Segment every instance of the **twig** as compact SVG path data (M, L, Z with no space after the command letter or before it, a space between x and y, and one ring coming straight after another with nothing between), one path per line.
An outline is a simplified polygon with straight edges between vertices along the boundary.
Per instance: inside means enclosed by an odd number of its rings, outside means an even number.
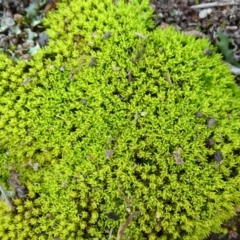
M66 123L66 119L65 118L60 116L61 115L54 115L57 117L65 121Z
M240 75L240 68L234 66L228 63L227 64L229 65L231 73L235 74L236 75Z
M183 32L187 35L191 35L199 38L204 37L205 37L207 36L203 33L199 31L195 30L191 30L189 31L185 31Z
M190 6L191 9L196 9L209 8L214 7L227 6L238 5L240 4L240 0L221 0L223 1L218 1L210 3L206 3L195 5Z
M112 233L114 228L111 228L109 234L108 240L111 240Z
M168 70L166 76L169 83L172 84L172 82L169 71Z
M0 183L0 188L1 194L2 194L5 201L11 211L14 211L14 208L7 196Z
M125 223L124 221L124 223L120 225L117 236L116 240L121 240L124 232L126 228L132 220L133 218L139 214L140 214L140 211L137 211L133 212L127 219Z

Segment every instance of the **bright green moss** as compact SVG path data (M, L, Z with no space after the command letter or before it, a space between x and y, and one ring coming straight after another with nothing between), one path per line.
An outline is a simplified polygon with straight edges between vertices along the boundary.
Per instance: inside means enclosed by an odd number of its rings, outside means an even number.
M20 180L30 190L27 201L16 199L14 203L17 212L9 213L4 202L0 202L0 239L52 239L56 237L63 239L108 239L110 229L114 228L112 238L115 239L119 225L126 220L129 211L141 211L140 215L135 218L126 230L125 236L134 239L202 239L211 231L222 231L221 224L235 214L234 207L239 204L240 194L240 155L240 92L228 70L219 55L208 56L204 55L204 50L209 47L209 42L203 39L199 40L176 32L170 28L153 30L152 13L148 6L148 1L133 1L129 4L119 0L117 7L109 0L68 1L60 1L57 12L51 12L45 21L51 39L49 45L42 50L28 63L19 62L17 66L4 56L0 54L0 113L1 181L6 185L10 167L21 173ZM221 151L225 158L219 166L214 159L215 151ZM180 152L184 165L178 165L174 159L174 152ZM106 213L112 211L119 216L119 220L115 221L107 217ZM216 142L212 148L206 147L206 142L210 137ZM217 121L212 127L208 127L207 122L211 116ZM196 117L197 112L204 113L201 118ZM33 163L38 163L38 168L34 170Z

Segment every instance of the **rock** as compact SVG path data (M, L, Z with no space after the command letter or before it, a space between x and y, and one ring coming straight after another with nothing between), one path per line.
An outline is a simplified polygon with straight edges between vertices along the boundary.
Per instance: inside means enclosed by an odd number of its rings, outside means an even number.
M215 123L217 121L212 117L210 118L209 119L207 124L210 129Z
M212 13L212 9L210 8L208 9L204 9L199 12L199 18L201 19L205 18Z
M214 153L214 157L217 162L221 162L223 160L223 156L221 152L222 151L217 151Z
M207 14L207 9L204 9L200 11L199 14L199 18L202 19L207 17L208 13Z
M20 14L17 13L13 15L15 16L13 17L16 22L21 21L19 20L23 19L23 16Z
M37 41L41 47L42 47L48 44L49 38L49 36L45 33L47 32L41 32L39 35L39 39L38 37Z
M209 16L212 12L212 9L210 8L208 10L207 8L207 13Z

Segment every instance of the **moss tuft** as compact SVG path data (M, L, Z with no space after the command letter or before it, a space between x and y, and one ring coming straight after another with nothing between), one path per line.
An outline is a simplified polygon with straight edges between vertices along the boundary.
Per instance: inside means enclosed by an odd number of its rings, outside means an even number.
M239 204L240 194L240 153L240 93L228 68L222 61L220 55L207 56L203 53L205 49L212 48L206 39L197 40L176 31L171 28L153 30L152 12L148 6L148 1L119 1L115 6L110 0L66 1L59 2L57 12L50 12L45 22L50 38L49 45L39 51L29 63L20 62L16 65L4 55L0 55L0 179L6 185L11 167L20 174L19 180L28 190L28 200L18 198L14 200L15 212L9 213L4 202L0 202L0 239L7 239L98 239L108 239L109 233L113 228L112 240L116 236L119 225L124 222L131 212L137 211L141 212L126 229L125 236L132 239L174 239L197 240L202 239L212 231L223 231L221 224L235 214L234 209Z

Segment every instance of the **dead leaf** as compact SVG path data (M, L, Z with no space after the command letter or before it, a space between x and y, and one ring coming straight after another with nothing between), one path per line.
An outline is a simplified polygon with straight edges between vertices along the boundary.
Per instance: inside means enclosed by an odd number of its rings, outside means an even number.
M169 83L172 84L172 81L170 77L169 71L168 70L166 76Z
M16 188L16 190L17 196L21 199L26 199L28 194L28 189L24 186L22 185Z
M26 199L28 193L28 189L23 185L21 183L18 177L19 175L15 170L11 169L10 172L10 177L8 181L9 185L11 185L14 189L17 194L17 196L21 199Z
M72 82L74 79L74 75L77 71L78 70L74 69L70 72L69 77L69 78Z
M34 163L32 166L34 171L38 171L39 165L38 163Z
M184 165L185 163L182 158L180 154L180 150L176 151L174 151L173 154L174 158L176 162L176 164L180 165Z
M48 0L46 6L45 4L44 12L47 13L52 10L56 8L56 3L57 5L58 0Z
M236 231L232 230L230 230L229 233L229 239L236 239L238 237L238 233Z
M134 121L133 119L134 124L136 124L139 116L138 112L137 110L134 116Z
M106 158L109 159L111 158L113 154L113 150L109 149L110 150L106 150L105 153Z
M147 37L141 33L137 32L135 32L135 34L145 40L147 39Z
M31 82L33 78L29 77L23 81L22 85L25 85Z
M121 225L119 228L116 240L121 240L123 236L123 234L126 228L130 223L133 219L134 217L140 214L140 211L136 211L134 212L130 215L129 216L126 221L122 224Z
M15 170L11 169L10 172L10 177L8 182L9 184L10 185L15 189L19 186L21 185L20 180L18 178L18 174Z
M94 57L92 57L90 62L88 66L91 67L95 66L96 64L96 58Z

